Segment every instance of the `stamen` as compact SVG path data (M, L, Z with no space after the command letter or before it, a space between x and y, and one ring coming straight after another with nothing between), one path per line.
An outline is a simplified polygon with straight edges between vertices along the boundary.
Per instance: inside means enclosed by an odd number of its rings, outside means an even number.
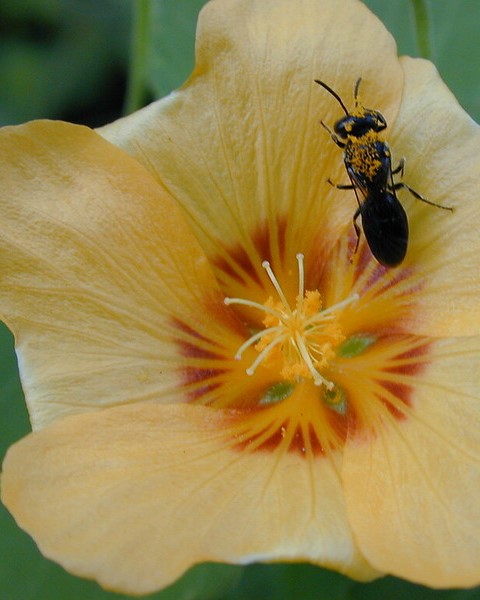
M256 359L249 368L246 369L246 373L250 376L254 374L255 371L258 366L267 356L274 347L284 342L287 337L286 333L279 336L273 340L261 351Z
M274 274L268 261L263 261L262 266L266 271L279 296L281 301L285 308L287 308L290 313L292 312L289 304L277 279Z
M247 348L254 344L263 337L276 331L281 331L282 327L280 326L276 326L274 327L270 327L260 331L253 335L243 344L240 347L237 351L234 358L237 360L240 360L243 353Z
M296 344L298 348L300 353L312 375L313 380L315 385L319 386L323 384L330 390L333 388L334 384L322 377L322 376L315 368L311 359L310 353L306 347L304 339L298 334L296 336Z
M232 297L224 297L224 304L228 306L229 305L236 304L243 305L258 309L263 312L268 313L280 320L283 318L283 314L278 310L265 304L261 304L256 302L245 299Z
M322 321L326 317L331 317L332 313L338 312L338 310L358 301L360 297L358 293L355 293L343 301L336 304L328 308L323 310L317 314L312 316L306 320L306 324L309 325L321 319Z
M335 387L334 383L326 379L320 371L324 369L336 354L336 349L345 339L335 315L347 306L358 301L359 295L355 294L322 311L322 303L319 290L305 291L304 255L300 252L296 257L298 265L298 295L296 299L296 307L292 309L268 261L264 261L262 265L278 295L279 301L275 304L271 297L264 304L240 298L224 298L225 305L237 304L257 309L268 315L262 320L265 328L255 333L239 347L234 358L239 360L247 349L253 346L260 353L246 370L247 375L253 375L258 367L271 353L273 349L279 348L278 368L279 374L283 379L295 382L305 378L313 380L314 385L319 386L324 385L329 392Z
M303 306L304 286L304 255L301 253L296 253L296 257L298 264L298 270L299 274L298 276L299 280L298 285L298 293L297 308L297 312L301 312Z

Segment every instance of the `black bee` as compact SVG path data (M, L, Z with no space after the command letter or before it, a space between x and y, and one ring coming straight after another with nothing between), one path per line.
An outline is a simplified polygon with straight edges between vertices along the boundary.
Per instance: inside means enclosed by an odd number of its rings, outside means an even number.
M452 208L439 205L428 200L403 182L395 182L393 176L398 173L403 176L405 160L401 159L398 166L392 170L390 150L387 143L378 134L388 126L381 112L366 108L359 102L358 93L361 77L354 85L354 109L349 112L339 95L325 83L319 80L314 80L332 95L339 103L346 115L336 122L333 131L324 123L320 122L336 144L344 150L344 163L351 182L349 185L336 185L340 189L354 189L357 198L358 206L353 218L354 227L357 237L356 252L360 237L360 229L357 222L358 217L362 216L362 226L370 250L379 263L388 267L395 267L403 261L407 250L409 231L407 216L396 195L396 189L405 188L417 199L436 207L452 211Z

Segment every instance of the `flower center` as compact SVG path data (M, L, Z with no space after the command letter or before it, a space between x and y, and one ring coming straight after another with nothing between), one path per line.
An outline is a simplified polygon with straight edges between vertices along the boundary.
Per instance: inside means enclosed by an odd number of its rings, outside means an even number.
M280 364L281 377L288 381L298 381L302 379L310 379L318 386L324 385L329 390L333 389L334 383L328 380L323 374L336 354L335 349L346 339L338 321L339 312L346 306L358 300L358 294L354 294L345 300L325 309L322 308L322 300L319 291L304 290L304 255L299 253L296 257L298 265L298 293L295 306L292 308L268 261L264 261L262 264L276 292L276 300L271 295L263 305L256 302L240 298L225 298L224 302L228 305L243 305L260 310L265 314L263 321L264 329L256 332L237 350L235 358L239 360L247 349L252 346L259 354L245 372L252 376L260 364Z

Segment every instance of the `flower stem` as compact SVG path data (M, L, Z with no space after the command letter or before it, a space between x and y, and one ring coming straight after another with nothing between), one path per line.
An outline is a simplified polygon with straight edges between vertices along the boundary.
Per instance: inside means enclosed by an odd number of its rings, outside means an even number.
M133 18L132 37L130 51L129 71L128 75L126 95L123 111L125 115L135 111L144 105L146 94L145 81L146 63L149 40L149 30L151 11L151 0L136 0L132 3L133 7Z
M411 0L413 6L415 19L416 37L420 56L427 59L432 59L431 43L430 38L430 31L428 11L426 0Z

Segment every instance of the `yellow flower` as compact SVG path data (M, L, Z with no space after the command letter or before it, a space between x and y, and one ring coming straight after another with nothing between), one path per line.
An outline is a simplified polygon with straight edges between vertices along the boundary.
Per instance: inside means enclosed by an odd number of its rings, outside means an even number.
M78 575L95 578L105 587L141 594L166 586L195 562L312 561L366 581L387 572L435 587L480 584L480 426L480 329L479 224L480 131L450 95L430 62L397 57L393 40L364 6L352 0L213 0L203 11L199 22L196 69L183 89L100 132L63 123L35 122L0 132L2 190L0 212L0 314L15 334L20 369L34 431L10 449L3 467L2 499L22 527L33 536L43 553ZM399 191L411 223L408 254L400 266L390 270L374 260L363 238L356 254L352 218L356 205L353 192L337 190L327 182L347 183L341 153L318 121L330 124L343 115L334 99L312 82L320 77L348 102L359 76L364 104L381 111L390 127L385 132L396 162L407 156L406 181L432 201L455 207L453 214L433 208Z

